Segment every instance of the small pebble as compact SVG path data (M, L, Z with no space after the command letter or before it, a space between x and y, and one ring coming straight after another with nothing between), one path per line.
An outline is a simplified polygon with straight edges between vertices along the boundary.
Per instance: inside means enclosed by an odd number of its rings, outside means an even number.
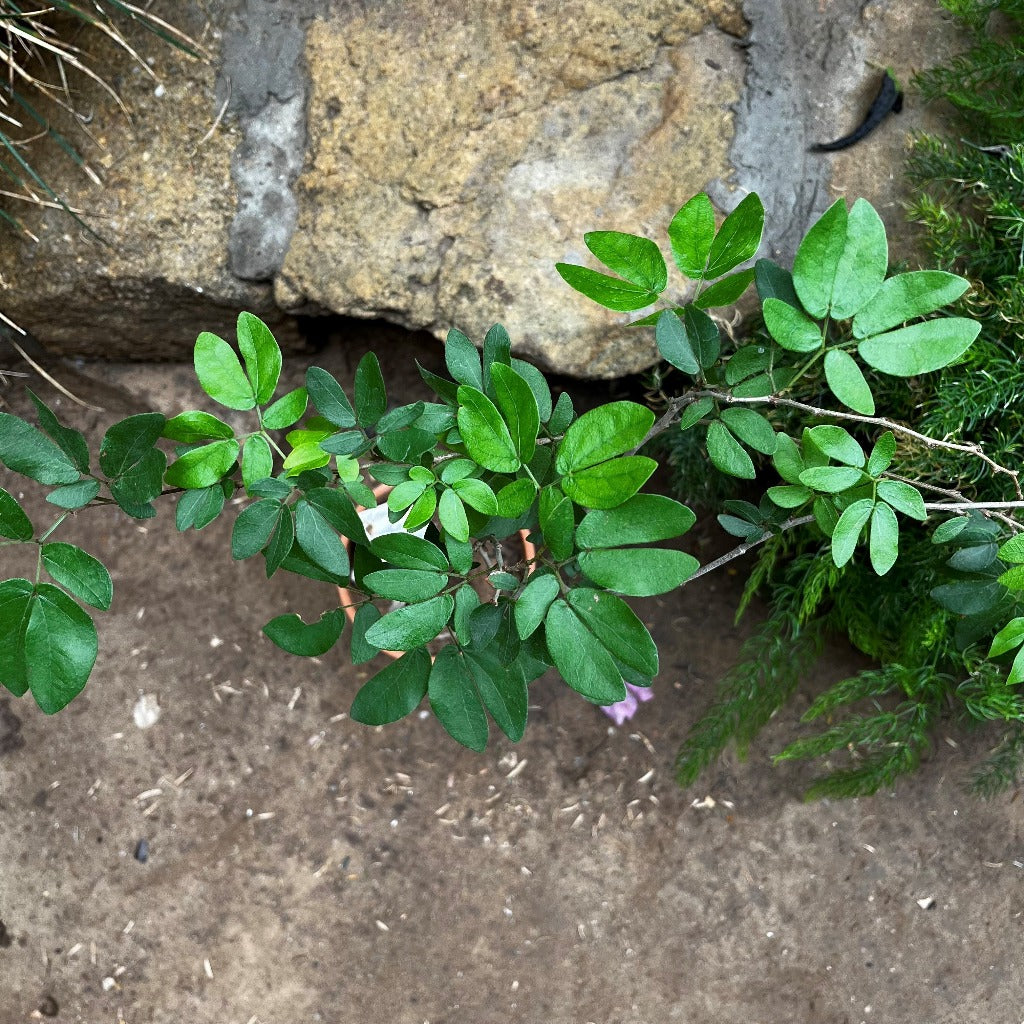
M145 838L139 840L135 849L134 856L137 861L141 863L146 863L149 857L149 843Z

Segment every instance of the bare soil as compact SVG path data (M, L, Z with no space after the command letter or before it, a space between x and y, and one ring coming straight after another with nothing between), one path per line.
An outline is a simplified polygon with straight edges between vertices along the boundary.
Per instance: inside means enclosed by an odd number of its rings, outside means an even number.
M260 561L231 562L228 520L179 536L167 509L146 524L95 509L80 513L61 535L104 559L115 579L115 606L98 618L102 649L92 680L68 710L48 720L30 702L0 695L0 1024L50 1018L92 1024L295 1024L302 1022L417 1024L778 1024L1020 1024L1024 1017L1021 947L1024 902L1024 809L1014 793L986 804L964 795L963 779L987 738L951 730L919 775L872 799L804 804L807 767L771 767L770 754L799 732L799 714L819 688L862 664L845 648L830 649L794 702L770 724L744 764L729 756L692 791L682 793L671 779L674 750L738 652L745 629L732 626L739 577L724 576L637 606L660 644L663 668L655 698L623 729L552 679L534 685L528 734L517 747L498 737L483 756L459 748L422 712L386 729L367 729L345 716L353 695L375 666L347 667L343 645L320 660L295 659L268 643L260 627L283 610L316 615L335 598L330 588L281 573L267 582ZM108 410L88 413L60 399L59 411L98 441L106 424L130 411L209 407L186 366L91 367L63 379ZM397 401L415 394L410 349L385 344L387 380L404 365ZM346 380L362 350L357 340L316 359ZM156 725L140 730L132 712L142 694L156 695L161 711ZM10 410L25 410L14 386L0 391ZM21 570L5 548L4 576Z

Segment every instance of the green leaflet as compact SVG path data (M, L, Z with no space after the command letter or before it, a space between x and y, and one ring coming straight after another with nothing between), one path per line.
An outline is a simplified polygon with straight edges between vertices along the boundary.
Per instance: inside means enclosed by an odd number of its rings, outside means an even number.
M559 449L556 461L556 470L564 475L592 466L636 448L642 443L654 423L655 415L650 409L632 402L620 401L601 406L584 414L568 428Z
M313 657L323 655L335 645L341 636L345 622L345 613L337 608L324 612L318 621L310 624L304 623L297 614L288 614L277 616L264 626L263 631L274 644L289 653L300 656Z
M831 458L846 465L858 468L865 466L865 457L859 442L845 429L836 425L825 424L811 428L807 431L807 435L821 451Z
M324 516L315 505L306 500L300 500L296 505L296 541L310 559L329 573L341 579L347 579L350 571L348 552L336 529Z
M46 570L54 580L84 602L100 610L108 610L113 597L113 584L107 568L94 557L75 545L59 542L51 542L41 546L42 561Z
M581 571L597 585L628 596L646 597L664 593L681 585L700 567L698 561L691 555L670 549L648 548L616 548L581 552L578 559Z
M522 462L529 462L533 456L540 425L540 415L536 400L529 384L511 367L495 362L490 368L490 376L495 400L507 426L516 453Z
M564 600L558 599L550 607L545 618L545 633L548 649L560 674L569 686L588 700L597 704L608 705L625 699L626 691L621 675L608 651L583 623Z
M657 293L628 282L602 274L585 267L557 262L555 268L561 277L573 288L604 307L621 312L633 311L641 309L657 301Z
M699 373L699 365L683 322L673 310L664 310L658 318L655 332L657 348L662 357L673 366L688 374L695 375Z
M860 414L870 416L875 414L874 400L869 386L858 364L847 352L837 349L831 349L826 354L824 360L825 377L831 391L842 404Z
M481 753L486 748L489 732L486 714L470 670L455 645L448 645L439 652L430 671L428 682L428 696L432 711L452 738L462 745Z
M370 543L370 549L378 558L400 568L432 570L447 572L449 564L444 552L434 544L422 538L406 533L390 533L374 538Z
M570 591L566 599L569 605L605 648L618 660L642 675L652 677L657 674L659 667L657 648L647 629L625 601L611 594L587 588L578 587Z
M706 309L727 306L735 303L746 290L755 277L755 270L751 268L721 279L703 291L695 300L694 305L700 309Z
M818 323L780 299L770 298L763 302L763 315L767 329L776 342L786 350L799 353L807 353L815 351L820 348L823 342L822 330Z
M448 574L426 570L390 569L368 573L363 578L364 586L370 588L374 594L387 599L409 603L420 602L438 595L448 583Z
M765 455L773 455L777 446L777 436L770 422L761 414L753 409L740 407L733 407L722 410L721 419L736 437L751 448Z
M82 473L89 473L89 451L85 437L80 431L62 425L52 411L29 387L25 389L36 409L41 428L71 460Z
M493 652L470 650L465 653L465 662L472 674L485 705L501 731L513 742L518 742L524 734L528 713L528 696L526 679L519 663L506 667Z
M258 405L266 405L271 399L276 389L282 366L281 350L266 324L252 313L241 312L237 321L237 341L245 362L246 372Z
M469 542L470 530L466 509L457 493L453 490L446 488L442 491L437 507L439 519L444 530L457 541Z
M642 456L626 456L613 459L588 468L579 470L565 477L561 482L564 493L580 506L592 509L608 509L613 508L633 496L652 474L658 465L655 460Z
M704 277L709 280L720 277L754 256L760 244L764 221L764 210L760 199L756 193L749 193L726 218L716 234L709 251L708 262Z
M30 520L14 497L6 489L0 488L0 536L19 541L29 541L33 535L33 527Z
M689 508L666 496L651 494L637 494L616 508L587 512L576 530L576 543L583 548L603 548L648 543L671 539L686 533L695 523L696 517Z
M166 421L163 427L162 437L185 444L194 444L206 441L233 438L234 432L230 425L210 414L202 411L188 411L179 414Z
M725 474L744 479L755 479L756 473L752 460L725 425L719 421L712 421L709 425L706 440L708 454L715 467Z
M424 602L410 605L386 614L366 631L367 642L381 649L400 651L413 651L436 637L447 624L454 608L454 599L449 595L445 594Z
M306 374L306 387L308 400L312 402L318 413L332 424L344 430L356 426L356 417L351 405L341 386L329 372L318 367L310 367Z
M802 241L794 258L793 275L794 288L804 309L813 317L820 319L827 315L831 306L836 273L845 248L848 215L844 199L840 199L833 203L809 230Z
M373 427L383 417L387 404L387 395L378 359L374 353L368 352L362 358L356 368L354 387L356 418L360 427Z
M447 335L445 345L445 360L448 371L457 383L472 387L480 391L484 389L480 354L467 336L457 329L451 328Z
M480 391L464 385L458 388L459 409L457 415L458 426L463 442L472 458L484 468L500 473L511 473L516 471L521 464L508 428L494 404Z
M924 501L919 491L911 485L901 481L889 480L880 480L877 485L877 493L879 498L897 510L913 518L923 522L927 517Z
M871 517L876 504L870 499L863 499L855 502L842 513L832 532L831 550L834 564L841 569L852 557L861 532Z
M534 633L543 621L549 607L559 592L558 578L554 575L546 574L534 577L526 586L516 601L514 611L515 622L520 638L525 640Z
M47 485L76 483L80 477L80 471L70 457L57 445L36 428L25 421L6 413L0 413L0 460L15 472Z
M197 377L204 391L220 404L232 409L244 411L252 408L257 404L253 387L242 368L240 361L231 346L221 338L209 332L203 332L198 336L194 350L194 364Z
M858 346L858 353L864 361L875 369L894 376L909 377L940 369L954 362L973 344L981 329L980 322L958 317L948 317L926 321L863 340Z
M966 279L943 271L914 271L893 276L883 283L868 304L861 309L853 319L852 331L855 338L865 338L882 333L918 317L927 315L956 300L966 292L970 285Z
M431 663L429 655L425 648L420 647L395 660L368 680L358 692L350 710L351 719L367 725L385 725L399 720L414 711L427 692Z
M187 452L169 466L165 475L165 481L168 485L190 489L207 487L219 481L231 468L235 463L239 453L239 444L235 439L215 441Z
M708 196L704 193L699 193L689 200L675 215L669 225L668 232L672 253L677 266L684 275L695 280L702 279L715 235L715 218L714 209Z
M299 387L285 394L265 410L262 418L264 428L269 430L278 429L284 429L291 426L300 420L306 412L309 395L306 387Z
M596 231L584 234L584 242L590 251L606 266L632 284L649 292L660 293L667 286L667 269L663 256L655 243L643 237L615 231Z
M552 486L541 489L539 504L539 523L545 543L555 559L564 560L571 557L574 547L575 518L571 500L556 487Z
M845 244L836 268L831 301L831 316L836 319L848 319L862 309L878 291L884 279L888 265L888 250L885 229L880 217L871 205L864 199L856 199L847 218Z

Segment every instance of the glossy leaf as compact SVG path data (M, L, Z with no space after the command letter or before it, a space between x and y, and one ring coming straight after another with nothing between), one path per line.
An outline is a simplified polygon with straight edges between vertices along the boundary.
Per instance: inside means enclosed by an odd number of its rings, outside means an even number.
M108 570L101 562L77 546L59 541L41 545L42 562L46 570L54 580L82 601L100 610L108 610L113 597L113 585Z
M457 541L468 542L470 534L469 524L465 507L455 491L446 488L442 491L438 504L438 516L444 530Z
M713 421L708 428L706 443L709 456L714 466L727 475L745 479L754 479L756 475L755 468L749 455L721 421Z
M412 604L388 613L366 631L366 641L382 649L401 651L410 651L422 646L438 635L446 626L454 608L454 599L449 595L445 594L420 603Z
M513 742L518 742L524 734L528 713L528 692L525 678L509 666L504 665L494 653L487 651L466 651L465 660L471 672L484 703L498 727Z
M525 639L532 635L542 623L549 607L559 592L558 578L552 574L537 575L528 583L516 600L514 611L515 622L519 637Z
M546 424L551 416L553 408L551 392L543 373L531 364L518 358L512 358L511 366L526 382L533 394L538 410L541 422Z
M239 444L235 439L216 441L188 451L169 466L164 477L169 486L190 489L207 487L219 481L231 468L236 462L239 452Z
M457 416L459 430L466 448L473 459L485 468L498 473L514 473L521 464L508 428L494 404L481 391L462 385L458 390L459 409Z
M19 541L27 541L31 539L34 531L32 523L15 498L6 489L0 488L0 536Z
M568 429L559 448L556 463L556 470L564 475L589 467L634 449L642 443L655 420L654 412L644 406L629 401L620 401L603 405L582 415Z
M361 358L355 373L354 387L356 418L360 427L373 427L383 415L387 406L387 395L378 359L374 353L368 352Z
M845 200L839 199L829 207L808 231L800 245L794 259L793 280L795 290L804 309L813 317L821 319L828 314L831 304L836 274L845 249L848 215Z
M44 433L52 439L82 473L89 473L89 448L84 436L79 430L63 426L49 407L29 388L25 388L36 409L40 426Z
M618 548L585 551L580 554L578 559L581 570L594 584L627 596L646 597L664 593L682 585L699 567L697 560L689 554L670 549L648 548Z
M23 658L27 667L28 685L39 707L48 715L62 710L84 688L97 657L98 639L92 619L79 605L62 591L49 584L41 583L36 586L31 602L31 610L23 641Z
M515 450L522 462L529 462L533 456L540 426L540 413L532 390L527 382L513 369L500 363L495 363L491 368L491 380L495 401L507 426Z
M412 569L447 571L449 565L447 557L442 550L432 543L422 538L403 532L396 532L375 537L370 543L370 549L375 556L398 567Z
M537 488L534 482L528 478L522 478L513 481L502 488L497 495L498 515L507 519L516 519L526 512L535 499L537 492Z
M259 405L266 405L272 398L277 386L282 366L281 350L266 324L250 312L241 312L237 321L237 341L245 362L246 372Z
M736 302L747 289L754 278L755 269L751 268L723 278L707 288L695 299L694 304L698 309L707 309L731 305Z
M421 602L437 595L444 589L448 582L447 574L433 571L402 569L387 569L368 573L363 578L363 585L372 589L373 593L387 599L409 603Z
M967 280L959 276L941 271L931 270L911 272L895 275L884 282L867 305L862 308L853 319L852 328L854 337L863 338L882 333L918 317L927 315L954 301L963 295L970 286Z
M420 647L393 661L366 682L357 694L350 710L352 720L368 725L384 725L400 720L416 709L427 692L431 665L430 657L426 650Z
M306 387L299 387L285 394L265 410L262 418L264 428L270 430L288 428L300 420L305 414L308 404L308 392Z
M981 323L965 318L952 317L933 319L865 339L858 346L858 352L863 360L873 368L893 376L908 377L940 369L956 361L973 343L981 329Z
M656 646L647 629L626 602L614 595L584 587L577 587L570 591L566 599L568 604L609 653L619 661L646 676L653 677L659 671L659 660Z
M314 657L321 656L331 649L339 640L345 624L345 614L341 609L335 608L323 613L317 622L308 624L294 613L277 616L263 627L263 631L274 644L283 650L297 656Z
M306 374L306 387L308 398L313 404L318 413L332 424L344 430L356 426L356 417L348 398L341 386L329 372L318 367L308 367Z
M583 548L604 548L647 543L673 539L687 532L695 523L696 517L690 509L667 496L651 494L637 494L614 509L587 512L577 528L576 543Z
M658 294L626 281L611 277L581 266L556 262L555 268L564 281L573 288L604 307L621 312L634 311L648 306L657 301Z
M574 536L575 526L573 506L571 501L559 488L551 486L541 490L539 504L539 523L545 543L556 560L565 560L571 556L574 548Z
M454 482L451 487L465 504L486 516L495 516L499 514L498 502L493 490L481 480L476 478L464 478Z
M561 485L563 492L577 504L588 509L610 509L620 505L638 491L658 467L657 461L643 456L627 456L609 460L588 468L579 470L563 478Z
M350 570L348 553L337 531L314 505L305 500L300 500L296 505L296 538L300 546L313 562L337 577L347 578Z
M249 410L257 404L252 385L248 379L235 352L227 342L210 332L203 332L198 336L194 350L194 365L198 380L204 391L219 404L235 410Z
M0 412L0 460L12 470L40 483L49 485L76 483L80 477L80 471L71 458L55 443L38 429L16 416Z
M830 349L826 354L824 360L824 372L829 388L838 400L849 409L866 416L873 416L875 412L874 400L869 386L857 362L846 352L839 349Z
M607 267L634 285L649 292L660 293L667 286L667 270L663 256L655 243L643 237L615 231L596 231L584 234L584 242L589 250Z
M754 257L760 244L764 222L764 208L757 193L749 193L726 218L716 234L710 249L705 278L711 280L729 272L744 262Z
M486 748L489 732L486 714L470 670L456 647L451 644L442 649L435 659L428 678L428 695L431 709L449 735L459 743L478 752L482 752Z
M1015 617L1002 628L993 639L988 654L989 658L997 657L1011 650L1024 644L1024 617Z
M295 523L292 506L284 505L281 509L277 522L264 552L266 575L268 579L279 569L292 550L295 540Z
M161 437L187 444L194 444L211 440L234 438L234 432L231 426L215 416L203 411L188 411L177 415L165 422Z
M607 705L625 699L626 691L621 675L609 653L563 600L557 599L550 607L545 618L545 633L548 649L560 674L570 687L593 703Z
M714 209L708 196L704 193L699 193L689 200L673 217L667 229L673 256L680 271L686 276L697 281L703 278L715 233L715 218Z

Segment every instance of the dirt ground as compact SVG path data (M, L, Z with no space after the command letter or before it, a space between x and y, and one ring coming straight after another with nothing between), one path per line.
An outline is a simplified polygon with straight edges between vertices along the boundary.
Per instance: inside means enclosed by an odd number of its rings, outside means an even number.
M99 620L101 654L86 692L59 716L47 720L29 701L0 696L0 1024L46 1019L103 1024L296 1024L303 1022L415 1024L872 1024L1020 1024L1024 1019L1024 808L1014 793L986 804L964 795L963 778L986 738L951 730L919 775L874 798L837 804L801 802L807 767L772 768L769 755L799 731L798 714L822 685L861 664L843 648L834 648L742 764L729 756L691 792L678 791L670 773L675 748L737 652L744 630L731 625L739 582L729 575L638 606L662 649L657 695L624 729L550 679L534 685L527 737L517 747L500 738L481 756L458 747L424 713L376 731L350 722L345 711L372 666L346 667L343 646L313 662L282 653L260 634L263 623L285 610L317 613L332 602L331 588L280 574L267 583L259 560L235 564L228 553L229 521L180 536L168 508L147 524L91 509L60 533L105 560L115 580L115 603ZM97 439L111 420L148 406L167 412L206 405L186 366L92 367L67 381L108 407L101 415L61 403L58 410ZM363 348L323 351L316 361L347 378ZM160 720L140 730L132 712L143 693L159 698ZM409 365L410 349L397 342L383 347L389 366ZM23 408L13 385L0 393L14 411ZM304 359L291 358L289 373L298 381ZM141 839L149 845L145 864L134 856ZM4 576L19 568L6 548Z

